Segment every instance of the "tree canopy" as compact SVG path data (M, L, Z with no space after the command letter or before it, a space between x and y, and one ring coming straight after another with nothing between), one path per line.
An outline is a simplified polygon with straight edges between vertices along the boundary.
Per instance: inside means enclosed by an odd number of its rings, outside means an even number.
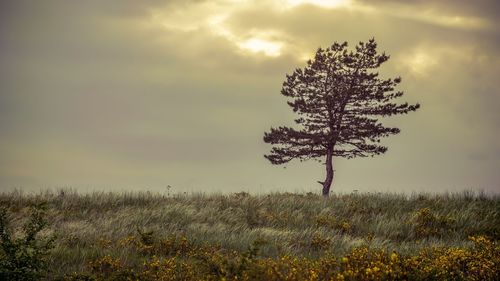
M333 178L332 157L344 157L348 158L372 156L385 153L388 148L380 143L380 139L401 132L398 128L384 126L377 118L411 112L419 108L420 104L395 103L394 100L403 96L403 92L395 89L401 81L401 77L382 79L374 70L389 59L388 55L377 52L377 43L372 39L367 42L360 42L353 51L349 51L347 42L341 43L336 42L326 49L318 48L314 59L308 61L306 67L296 69L291 75L287 75L280 93L288 98L288 104L298 116L294 121L299 128L285 127L272 128L264 134L264 141L273 145L270 153L264 156L273 164L283 164L295 159L303 160L326 157L327 179L323 183L323 195L328 195Z

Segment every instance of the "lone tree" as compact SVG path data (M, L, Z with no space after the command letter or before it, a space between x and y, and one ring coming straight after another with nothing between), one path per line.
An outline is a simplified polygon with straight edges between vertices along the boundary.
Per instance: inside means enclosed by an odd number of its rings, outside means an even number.
M269 154L264 156L273 164L284 164L295 158L301 160L325 158L326 178L322 183L322 195L328 196L334 178L333 157L344 157L348 158L372 156L387 152L387 147L380 145L380 138L399 133L399 128L386 127L378 121L377 116L388 116L407 113L419 109L419 104L410 105L406 103L397 104L390 101L402 96L403 92L394 90L401 81L400 77L392 79L380 79L378 73L372 71L388 60L389 56L384 53L377 53L377 43L372 39L367 42L360 42L354 51L347 51L347 42L340 44L336 42L327 49L319 48L313 60L309 60L305 69L296 69L291 75L287 75L281 91L282 95L289 98L288 104L299 117L293 121L301 128L282 127L274 128L264 134L264 142L274 145Z

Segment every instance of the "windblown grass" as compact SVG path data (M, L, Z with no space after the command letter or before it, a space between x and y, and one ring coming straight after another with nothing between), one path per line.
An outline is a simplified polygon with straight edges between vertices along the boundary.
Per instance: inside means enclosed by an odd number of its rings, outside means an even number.
M477 241L487 241L494 256L500 236L500 197L468 192L442 195L416 194L409 196L398 194L363 194L333 195L327 198L311 194L275 194L252 196L245 193L226 195L218 194L212 195L198 194L169 196L149 193L102 193L80 194L70 190L32 194L14 192L0 194L0 205L8 209L10 218L17 225L22 225L31 205L47 202L47 214L51 223L45 235L57 234L56 246L51 253L49 264L51 278L56 278L94 272L103 279L112 277L103 273L114 268L116 272L147 267L165 268L170 261L180 273L170 273L164 276L180 276L186 279L208 278L209 272L216 279L227 278L272 279L265 264L280 267L303 263L296 269L310 272L295 278L276 278L299 280L320 274L317 267L321 262L335 270L323 276L340 279L339 274L347 276L341 267L343 258L354 256L361 262L372 259L371 255L382 255L372 262L391 261L391 253L397 253L398 257L407 257L408 261L420 257L430 264L433 261L422 258L425 252L442 257L460 252L464 259L479 255ZM497 278L500 271L497 257L491 259L489 275L476 275ZM206 271L207 264L223 263L226 259L226 268L219 272ZM356 280L368 279L365 265L356 265L364 270L363 276L354 274L350 278ZM206 262L193 268L190 260L197 255ZM433 271L425 275L405 276L415 279L439 275ZM236 260L241 262L228 268L227 260ZM398 269L409 265L400 263ZM383 279L392 279L385 274ZM386 271L397 269L386 267ZM376 268L383 268L384 262ZM240 264L248 258L248 263ZM438 264L433 268L443 268Z

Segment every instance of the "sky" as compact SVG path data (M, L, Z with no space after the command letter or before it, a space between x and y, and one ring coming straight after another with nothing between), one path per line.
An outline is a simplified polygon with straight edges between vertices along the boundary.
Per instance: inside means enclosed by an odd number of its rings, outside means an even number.
M350 47L374 37L380 49L392 57L379 70L382 77L403 77L399 89L406 93L402 100L422 105L417 112L384 120L384 124L398 126L402 133L382 140L390 148L386 154L372 158L334 159L335 177L332 192L448 192L469 190L500 193L500 0L395 1L387 0L263 0L165 1L149 0L29 1L0 1L0 192L15 189L34 190L50 188L73 188L79 191L98 190L139 190L183 192L320 192L321 186L316 182L325 178L324 166L316 162L291 162L285 166L273 166L263 156L271 149L262 139L264 132L279 125L291 125L294 115L279 92L286 75L305 65L319 47L327 47L334 42L348 42Z

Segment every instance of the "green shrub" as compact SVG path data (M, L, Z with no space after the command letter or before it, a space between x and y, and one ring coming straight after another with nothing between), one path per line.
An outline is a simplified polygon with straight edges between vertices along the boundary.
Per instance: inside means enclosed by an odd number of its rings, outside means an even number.
M436 237L440 237L444 235L448 231L451 229L454 223L454 220L450 218L433 214L429 208L422 208L415 213L413 219L414 228L415 236L418 238L427 238L432 236Z
M13 237L12 230L9 225L9 220L7 216L7 210L4 208L0 209L0 280L37 280L43 277L47 274L47 259L50 250L53 246L54 237L43 239L37 234L47 226L47 222L44 217L44 209L41 204L32 208L29 220L24 226L22 230L24 235L21 237Z

